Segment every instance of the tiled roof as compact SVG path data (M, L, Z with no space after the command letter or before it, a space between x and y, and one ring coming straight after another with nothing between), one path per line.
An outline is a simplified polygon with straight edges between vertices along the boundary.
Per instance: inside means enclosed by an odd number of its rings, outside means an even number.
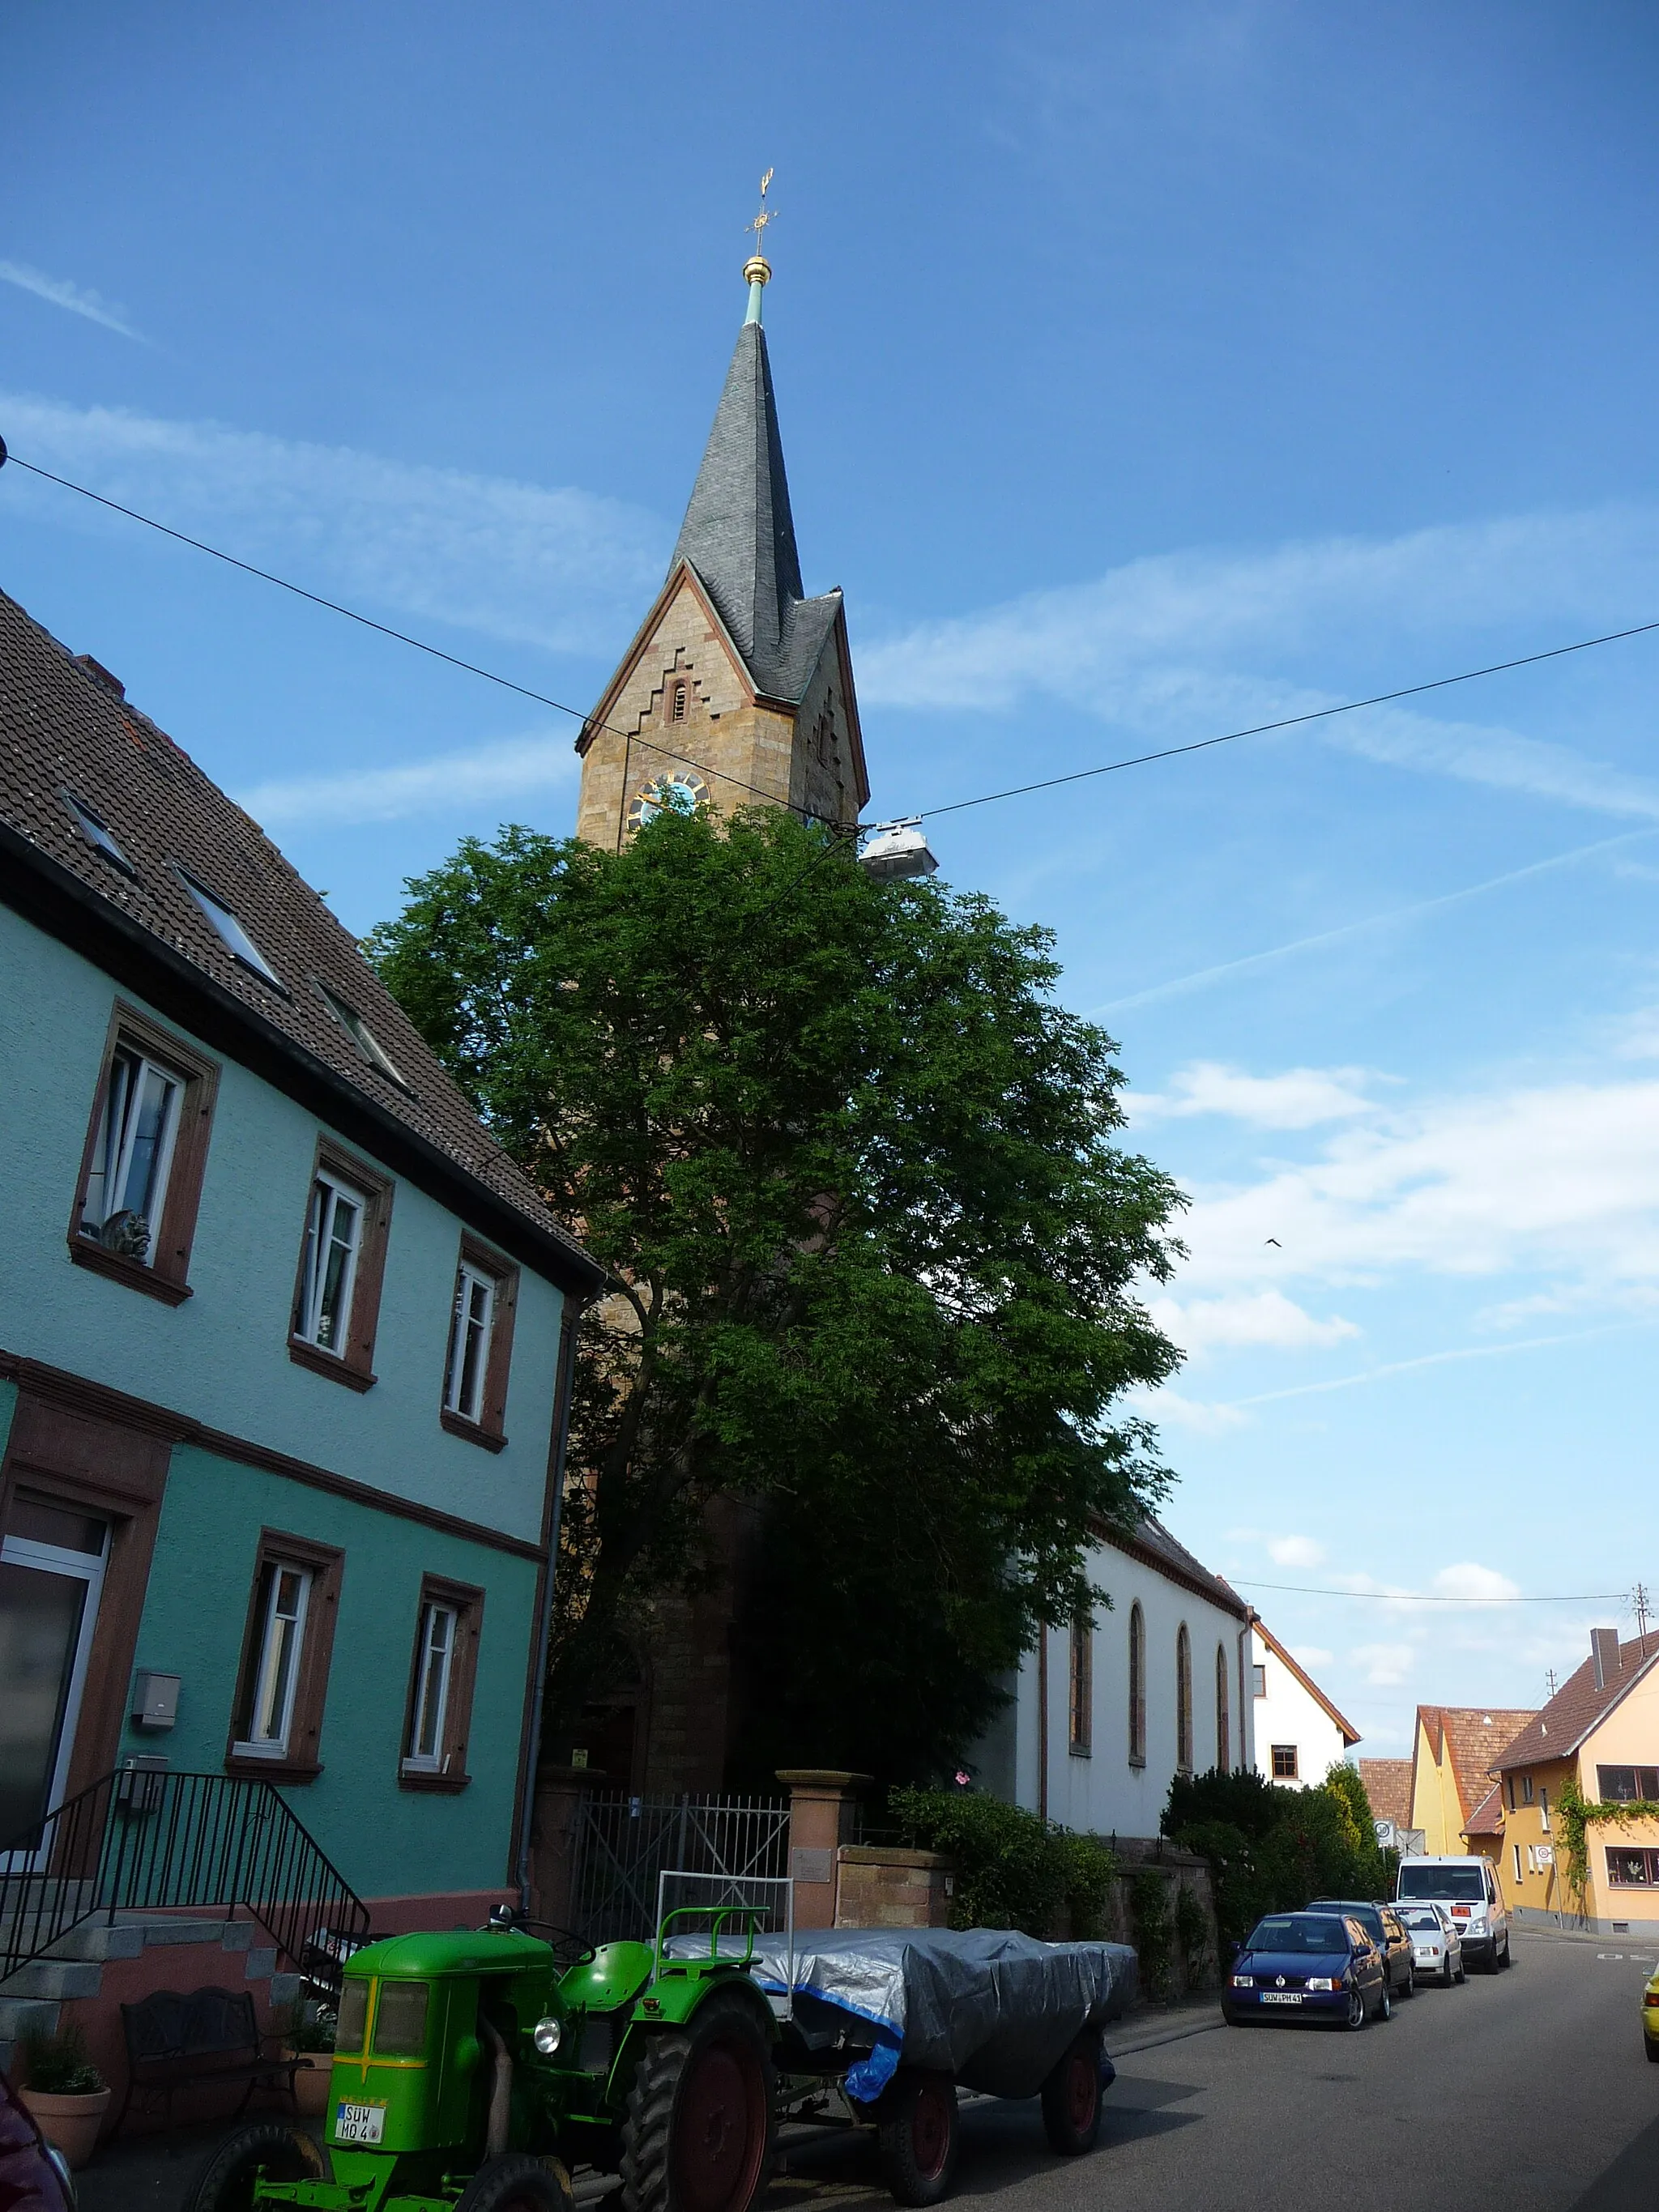
M1375 1819L1392 1820L1402 1829L1410 1826L1412 1786L1412 1761L1408 1759L1362 1759L1357 1763Z
M446 1202L538 1267L576 1288L598 1283L599 1269L550 1213L526 1177L495 1144L341 923L254 823L151 720L125 702L119 684L94 662L79 659L0 592L0 838L8 898L63 934L74 933L99 962L171 1012L182 993L191 1001L181 1025L204 1011L217 1032L251 1044L261 1072L338 1102L341 1132L373 1149L377 1132L402 1143L408 1161L432 1169ZM278 990L234 956L179 874L183 868L236 917L282 984ZM368 1026L404 1083L370 1066L317 986L325 986ZM100 818L131 866L128 873L94 847L76 823L65 792Z
M1344 1739L1345 1748L1361 1741L1360 1733L1346 1718L1287 1649L1279 1640L1259 1616L1253 1621L1253 1628L1304 1689L1312 1696L1338 1728Z
M1242 1620L1249 1617L1249 1607L1228 1583L1208 1570L1151 1514L1143 1516L1132 1533L1114 1523L1098 1522L1095 1533L1103 1540L1153 1567Z
M1449 1759L1462 1814L1466 1820L1488 1790L1490 1774L1505 1745L1535 1716L1525 1709L1419 1707L1417 1713L1437 1760Z
M1501 1786L1494 1782L1465 1823L1462 1832L1467 1837L1502 1834L1503 1829Z
M1596 1723L1659 1656L1659 1629L1619 1645L1620 1663L1600 1690L1595 1686L1594 1657L1589 1656L1548 1704L1538 1713L1521 1717L1521 1724L1491 1763L1502 1772L1572 1755Z

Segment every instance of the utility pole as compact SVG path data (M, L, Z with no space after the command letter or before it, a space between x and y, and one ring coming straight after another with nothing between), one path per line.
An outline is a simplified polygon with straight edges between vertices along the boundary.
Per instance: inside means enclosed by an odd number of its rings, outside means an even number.
M1648 1624L1650 1610L1650 1598L1644 1583L1639 1582L1635 1585L1632 1594L1632 1603L1636 1616L1638 1638L1644 1640L1648 1632Z
M1557 1692L1559 1686L1558 1672L1553 1668L1549 1668L1545 1671L1548 1697L1552 1699Z

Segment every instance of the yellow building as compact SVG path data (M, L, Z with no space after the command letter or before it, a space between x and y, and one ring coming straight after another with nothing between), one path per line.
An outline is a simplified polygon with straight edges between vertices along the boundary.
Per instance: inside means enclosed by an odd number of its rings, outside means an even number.
M1623 1644L1614 1629L1593 1630L1591 1655L1493 1763L1502 1800L1504 1884L1512 1909L1520 1918L1565 1917L1599 1934L1659 1936L1659 1630ZM1560 1812L1562 1787L1570 1778L1596 1814L1585 1826L1582 1881L1575 1883ZM1612 1809L1628 1804L1655 1808L1626 1817Z
M1492 1769L1498 1755L1536 1716L1527 1710L1419 1706L1412 1763L1410 1827L1424 1832L1423 1850L1430 1856L1466 1855L1469 1850L1468 1823L1492 1788Z

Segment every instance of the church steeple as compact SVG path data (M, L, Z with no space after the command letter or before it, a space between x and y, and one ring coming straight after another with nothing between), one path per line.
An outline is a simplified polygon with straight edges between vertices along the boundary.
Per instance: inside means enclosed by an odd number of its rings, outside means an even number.
M763 796L831 821L853 820L869 796L840 590L805 597L761 305L770 266L757 254L744 267L750 301L661 593L576 744L585 761L578 835L616 848L649 800L650 775L694 776L699 795L725 811ZM716 671L720 660L740 680L744 698L733 697Z

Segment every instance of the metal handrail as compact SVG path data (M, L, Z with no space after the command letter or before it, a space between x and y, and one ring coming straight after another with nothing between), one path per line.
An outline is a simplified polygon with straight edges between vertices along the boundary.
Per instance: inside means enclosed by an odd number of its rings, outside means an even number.
M110 1926L124 1913L222 1911L227 1922L242 1910L264 1929L282 1957L317 1978L320 1936L331 1934L353 1945L368 1932L369 1911L272 1784L258 1778L127 1767L100 1778L0 1846L0 1985L22 1966L48 1954L74 1929L100 1918ZM4 1870L19 1858L27 1863L16 1872Z

